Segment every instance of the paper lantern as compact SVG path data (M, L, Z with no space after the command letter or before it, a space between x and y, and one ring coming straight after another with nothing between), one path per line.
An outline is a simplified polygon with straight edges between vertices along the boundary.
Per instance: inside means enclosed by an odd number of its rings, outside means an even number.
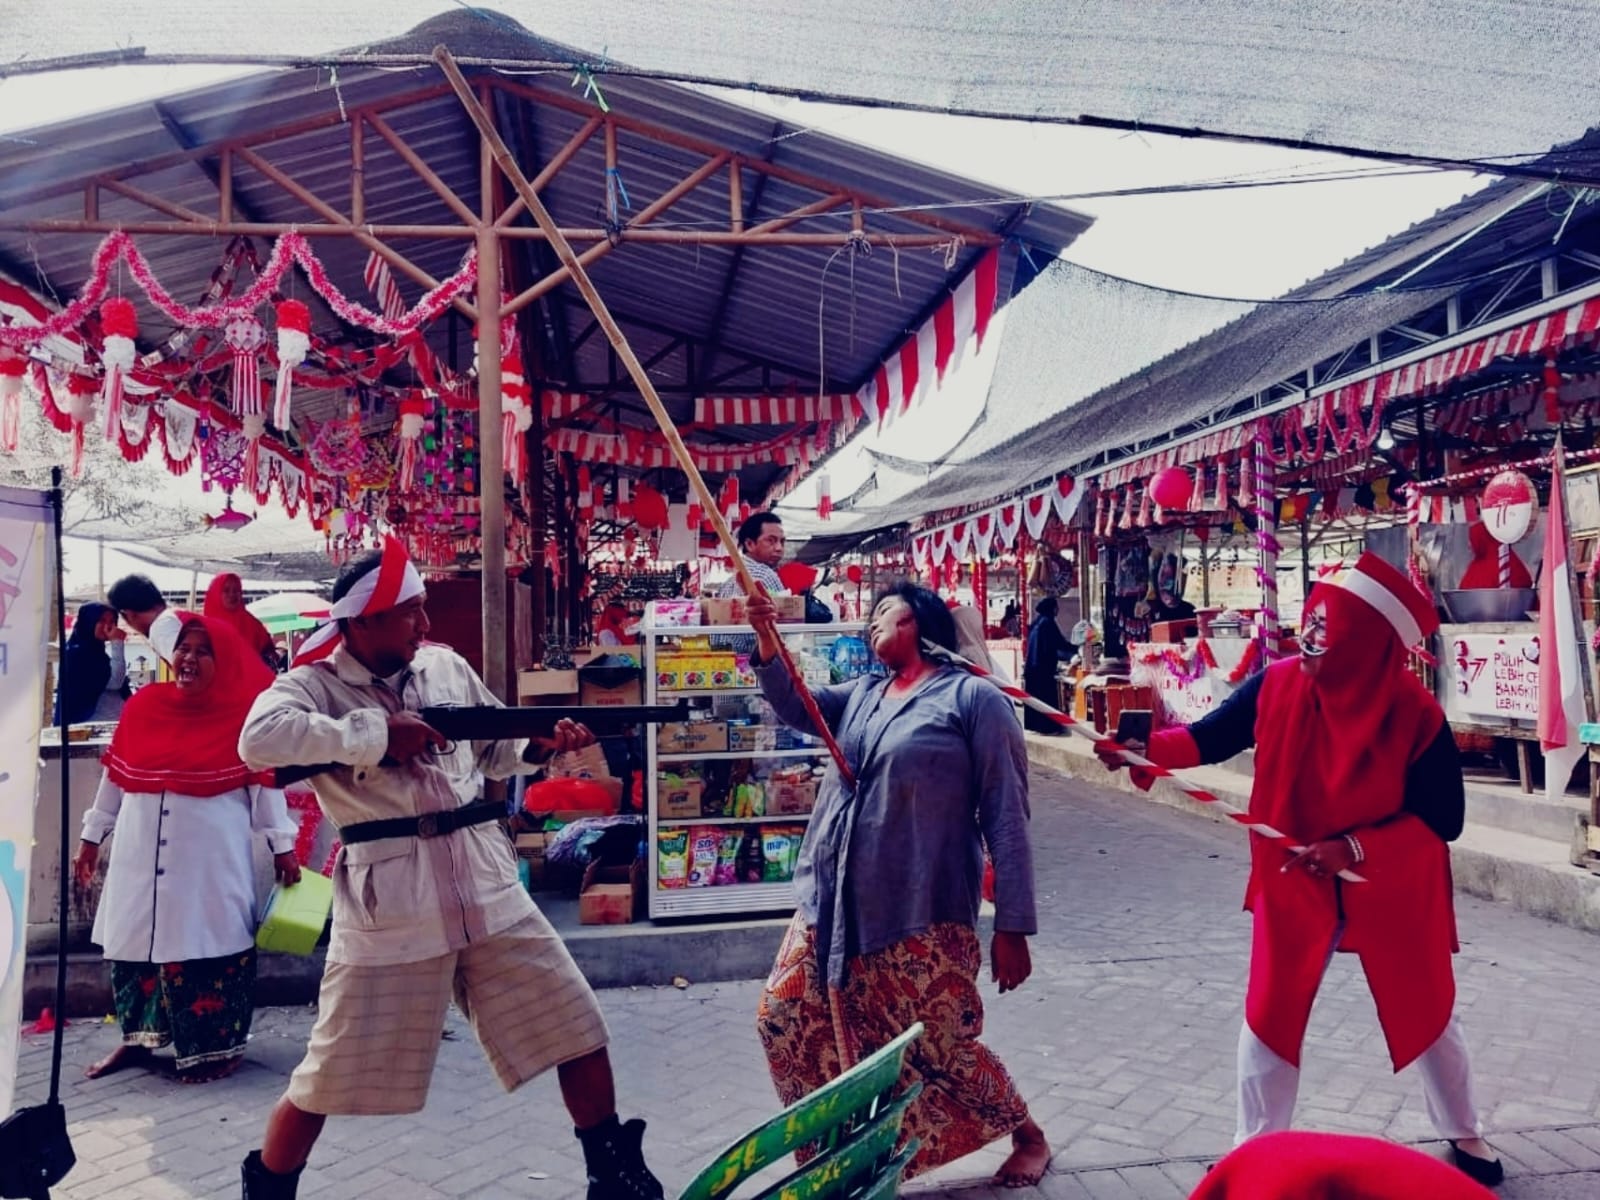
M1532 525L1538 509L1537 493L1531 480L1519 471L1505 470L1494 476L1485 488L1481 502L1482 518L1491 536L1501 544L1514 544L1525 536Z
M1188 471L1180 467L1169 467L1155 473L1148 486L1148 496L1164 510L1186 510L1193 495L1194 486L1193 479Z
M845 572L846 579L852 584L859 586L863 580L863 570L859 564L851 564L846 567Z

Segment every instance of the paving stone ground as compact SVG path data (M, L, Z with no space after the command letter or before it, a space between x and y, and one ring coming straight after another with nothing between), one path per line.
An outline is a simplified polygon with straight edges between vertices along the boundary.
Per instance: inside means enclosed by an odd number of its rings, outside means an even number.
M1052 1200L1179 1200L1229 1144L1233 1121L1234 1056L1248 953L1248 918L1238 911L1246 869L1242 836L1233 829L1036 771L1034 817L1043 928L1034 943L1035 976L1018 994L989 996L987 1039L1008 1063L1058 1152L1041 1193ZM1484 902L1457 897L1463 949L1458 959L1459 1007L1475 1057L1480 1102L1511 1175L1501 1194L1521 1200L1555 1200L1600 1195L1600 1041L1593 1026L1600 986L1600 939ZM237 1163L258 1141L264 1116L299 1058L314 1014L307 1009L264 1009L242 1071L224 1083L191 1088L149 1073L84 1082L81 1069L116 1043L113 1027L76 1022L68 1031L65 1097L81 1164L54 1194L62 1200L197 1200L238 1196ZM301 1186L302 1197L397 1200L567 1198L583 1195L581 1158L551 1078L510 1097L499 1092L461 1020L453 1015L426 1111L416 1117L332 1121ZM752 1025L759 983L605 991L624 1112L651 1120L646 1152L672 1193L729 1138L777 1108ZM1393 1075L1358 966L1341 954L1323 986L1307 1040L1299 1122L1304 1127L1387 1136L1436 1152L1415 1070ZM993 1150L951 1166L910 1189L980 1200L999 1194L982 1185L1000 1158ZM22 1057L19 1104L43 1098L48 1078L49 1038L28 1037Z

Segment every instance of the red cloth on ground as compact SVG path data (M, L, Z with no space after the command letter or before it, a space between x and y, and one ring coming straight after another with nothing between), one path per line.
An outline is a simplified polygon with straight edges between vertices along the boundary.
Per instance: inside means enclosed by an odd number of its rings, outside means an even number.
M1484 523L1480 520L1470 527L1469 536L1473 558L1457 587L1461 589L1496 589L1499 585L1499 555L1500 543L1495 540ZM1531 573L1513 549L1510 553L1510 587L1530 589L1533 585Z
M223 622L233 628L258 657L274 650L272 637L260 620L243 607L231 610L226 607L221 594L226 581L241 582L238 575L227 573L215 577L207 589L203 611L206 618Z
M1307 602L1307 612L1325 605L1328 648L1314 680L1296 659L1274 663L1266 672L1257 706L1255 772L1249 814L1300 845L1355 832L1367 857L1357 870L1368 882L1348 884L1282 868L1287 860L1283 844L1252 834L1252 872L1245 903L1255 917L1246 1017L1251 1028L1277 1055L1298 1066L1301 1042L1343 902L1345 926L1340 949L1360 954L1396 1070L1410 1063L1442 1034L1455 1000L1451 959L1456 943L1447 846L1418 819L1403 813L1406 769L1429 747L1445 721L1439 704L1407 668L1407 651L1393 627L1371 604L1338 586L1318 585Z
M254 782L266 782L271 776L251 771L240 759L237 748L241 730L254 699L272 683L274 675L230 626L210 618L186 616L180 641L197 625L209 635L215 667L213 682L202 693L180 687L176 682L150 684L138 690L126 704L103 762L112 781L130 792L153 793L169 791L188 796L213 797Z
M1425 1153L1376 1138L1301 1132L1281 1132L1259 1136L1239 1147L1217 1164L1191 1193L1190 1200L1452 1200L1489 1200L1495 1193L1467 1177L1461 1171Z

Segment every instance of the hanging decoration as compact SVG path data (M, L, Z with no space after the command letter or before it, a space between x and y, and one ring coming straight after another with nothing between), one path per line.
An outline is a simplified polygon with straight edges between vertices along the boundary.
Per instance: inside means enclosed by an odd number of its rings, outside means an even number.
M1187 509L1194 492L1194 481L1191 473L1183 468L1174 466L1163 469L1152 477L1148 487L1149 498L1163 510L1181 511Z
M519 488L526 484L528 473L528 460L525 435L532 426L532 390L525 377L523 363L519 352L514 345L509 352L503 354L501 366L501 396L503 467Z
M202 519L203 526L207 529L220 529L226 532L235 532L256 519L251 515L240 512L233 507L231 494L228 495L224 510L215 516L207 514Z
M9 349L0 346L0 449L8 453L15 452L20 444L21 402L27 365L26 358Z
M224 329L224 339L232 352L232 377L231 408L241 416L262 410L258 361L261 349L266 343L266 330L252 314L231 320Z
M284 299L275 306L277 340L278 374L276 384L273 423L278 429L288 429L291 416L291 395L294 370L305 362L310 351L310 312L307 305L295 299Z
M83 469L86 427L94 420L96 396L100 389L96 380L91 376L75 374L68 377L68 397L65 407L65 414L70 421L71 449L70 473L73 478L81 478Z
M1531 480L1518 469L1506 469L1493 476L1483 491L1480 508L1487 529L1497 542L1507 545L1520 541L1532 526L1538 507L1537 493Z
M633 505L635 520L640 528L648 531L665 529L668 523L668 506L665 497L658 491L646 484L640 483L635 491Z
M719 510L727 523L731 526L736 526L739 522L740 497L739 480L737 474L729 473L725 478L718 497Z
M576 504L578 519L581 523L587 524L593 522L596 512L595 496L590 469L587 464L579 464L576 475Z
M827 472L821 472L817 478L817 513L820 520L830 520L833 509L833 502L831 490L831 478Z
M313 425L313 432L307 447L307 456L314 469L323 475L332 478L341 478L357 471L366 460L367 448L361 436L359 418L352 415Z
M619 522L631 521L634 516L634 504L631 480L625 476L619 476L616 481L616 517ZM628 557L632 557L631 552Z
M132 302L120 296L106 299L101 306L101 325L103 336L101 359L105 367L103 398L105 405L105 436L113 441L117 436L124 395L124 380L137 358L137 316Z
M427 402L421 394L412 394L402 399L398 409L397 439L398 443L397 468L397 487L403 493L409 493L415 489L417 469L422 438L427 420Z

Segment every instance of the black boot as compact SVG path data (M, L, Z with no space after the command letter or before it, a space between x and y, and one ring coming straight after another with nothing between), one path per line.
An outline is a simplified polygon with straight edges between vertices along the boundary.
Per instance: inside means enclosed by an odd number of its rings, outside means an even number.
M242 1185L242 1200L296 1200L298 1183L304 1167L289 1174L281 1174L270 1171L263 1164L260 1151L252 1151L241 1165Z
M587 1200L662 1200L664 1194L662 1186L649 1170L642 1156L642 1141L646 1126L644 1120L634 1119L622 1125L614 1115L604 1122L587 1130L574 1130L584 1150L588 1179Z

